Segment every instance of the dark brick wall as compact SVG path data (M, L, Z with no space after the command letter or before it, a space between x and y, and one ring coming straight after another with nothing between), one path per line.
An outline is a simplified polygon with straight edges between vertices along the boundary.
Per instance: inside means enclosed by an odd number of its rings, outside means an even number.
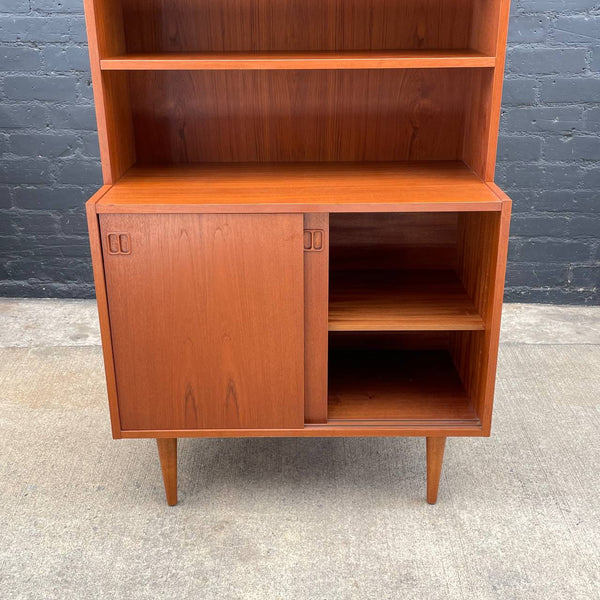
M507 280L507 300L582 304L599 302L600 256L600 0L513 0L497 176L497 181L515 201ZM101 182L82 5L82 0L0 0L0 148L3 157L0 170L0 295L31 296L92 297L93 289L83 205Z
M599 303L600 265L600 0L513 0L496 179L514 200L506 295L507 300L579 304Z
M83 203L102 183L83 12L83 0L0 0L0 148L2 155L0 172L0 295L18 296L94 297Z

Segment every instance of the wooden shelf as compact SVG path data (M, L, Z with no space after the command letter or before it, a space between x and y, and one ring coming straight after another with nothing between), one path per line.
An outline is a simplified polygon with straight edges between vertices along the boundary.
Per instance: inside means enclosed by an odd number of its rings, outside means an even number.
M477 416L448 353L444 351L381 351L339 350L330 352L329 369L328 422L348 420L363 421L408 421L412 423L421 421L454 422L477 424Z
M433 331L458 330L484 330L484 322L455 273L447 270L405 270L401 271L342 271L332 273L330 278L329 331L396 331L425 330Z
M460 161L422 162L404 163L243 163L195 164L180 166L133 167L97 202L97 211L114 213L145 212L229 212L237 210L253 212L386 212L501 211L502 201L495 192Z
M269 70L352 69L399 69L422 68L471 68L494 67L496 58L471 49L436 50L358 51L334 52L274 52L270 53L226 52L128 54L102 59L101 70Z

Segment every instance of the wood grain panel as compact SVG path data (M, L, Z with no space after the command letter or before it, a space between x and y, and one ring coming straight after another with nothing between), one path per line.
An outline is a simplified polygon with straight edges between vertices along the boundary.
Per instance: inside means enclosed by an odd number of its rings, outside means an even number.
M452 269L456 268L457 220L457 213L341 213L330 216L330 241L331 271L358 270L441 269Z
M336 50L458 48L468 47L474 0L308 0L166 0L122 0L128 52L189 52L208 51L227 52Z
M470 30L470 40L469 47L473 48L485 53L492 55L496 54L498 43L498 32L501 14L500 7L503 0L473 0L471 13L472 23Z
M401 70L309 71L147 71L129 73L138 163L237 162L273 161L369 161L452 160L461 158L466 105L465 99L472 69Z
M465 122L464 135L463 160L482 180L486 174L486 166L490 149L488 136L491 119L491 110L494 78L495 78L494 70L470 70L469 75L471 80L465 98L466 104L469 108Z
M111 183L115 183L136 161L136 157L133 116L130 101L129 79L125 73L115 72L103 72L101 76L102 82L104 112L106 120L106 133L110 170Z
M311 230L322 230L324 239L322 251L304 252L305 336L305 423L325 423L327 419L328 309L329 245L329 216L325 214L313 214L309 213L304 215L304 228Z
M162 215L104 215L100 216L121 425L122 429L272 428L303 427L304 337L302 215ZM130 237L131 254L108 254L106 239L109 232L127 233Z
M109 190L111 186L105 185L86 202L86 212L97 305L99 319L105 375L106 379L112 433L113 439L121 438L121 429L118 405L115 368L112 346L112 341L104 267L99 219L96 210L97 203Z
M465 130L465 139L463 160L485 181L492 181L494 176L500 115L510 0L475 0L474 23L471 42L474 48L496 56L496 65L494 70L475 70L471 72L472 82L469 89L469 107Z
M499 24L497 32L496 53L496 66L493 72L493 82L491 88L491 99L489 105L490 116L488 129L484 134L484 142L487 146L488 150L482 171L476 171L486 181L493 182L495 171L499 130L506 53L506 44L509 24L510 0L500 0L498 5L499 13Z
M483 320L454 272L433 270L423 271L343 271L332 274L330 288L329 331L337 331L480 330L484 327Z
M501 213L484 213L461 216L459 223L459 261L458 274L484 320L485 330L481 332L458 332L452 335L451 344L453 359L462 381L472 400L485 429L489 435L494 393L501 310L506 262L511 201L505 195Z

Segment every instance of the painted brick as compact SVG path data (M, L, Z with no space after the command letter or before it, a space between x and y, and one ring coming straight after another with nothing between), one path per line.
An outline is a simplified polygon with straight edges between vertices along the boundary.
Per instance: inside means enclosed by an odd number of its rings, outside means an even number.
M600 160L600 141L597 136L578 136L574 137L549 137L544 144L543 152L545 160L558 161L591 160Z
M591 52L590 69L596 72L600 72L600 46L596 46L592 48Z
M89 72L90 66L88 50L86 46L76 46L48 45L43 48L41 52L41 56L47 72L67 72L78 71Z
M535 103L536 91L539 82L535 79L508 79L504 81L503 92L503 105L527 105Z
M571 106L530 106L524 107L507 108L502 115L502 129L506 131L525 132L542 132L565 133L583 128L583 107Z
M10 152L17 155L26 156L41 156L53 158L63 156L72 155L78 143L78 136L74 133L52 134L14 134L9 137L9 144Z
M598 41L600 29L600 17L596 15L577 15L560 16L552 27L557 39L563 42L583 42Z
M541 99L543 102L556 103L598 103L600 100L600 78L587 77L577 78L572 77L570 78L559 78L542 82L541 89Z
M4 95L10 100L65 101L72 99L75 95L77 81L75 77L61 76L6 76L4 79Z
M14 204L17 208L29 210L67 210L76 208L80 208L87 199L93 192L93 188L83 188L79 186L46 186L39 185L35 186L25 186L14 188Z
M36 71L41 68L41 57L38 49L24 46L7 46L5 45L0 47L0 71L17 71L21 72Z
M536 160L541 158L542 138L538 137L518 135L513 136L499 135L498 154L499 161L526 161Z
M585 111L584 116L584 130L589 133L596 132L600 132L600 106L595 108L589 108Z
M536 15L521 15L517 14L511 19L508 37L508 43L528 43L542 42L546 39L549 22L548 16L542 14Z
M9 104L0 105L0 127L4 129L11 129L32 128L41 129L45 128L48 122L48 109L43 106L25 103Z
M585 71L587 50L586 48L528 48L517 48L511 49L508 53L508 58L510 65L511 73L535 75L551 74L576 73Z

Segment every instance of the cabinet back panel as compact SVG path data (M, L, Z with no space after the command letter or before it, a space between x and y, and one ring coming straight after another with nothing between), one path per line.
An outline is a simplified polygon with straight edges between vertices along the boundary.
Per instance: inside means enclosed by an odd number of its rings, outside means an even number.
M330 215L330 271L385 269L455 269L457 265L457 213L341 213Z
M275 161L367 161L456 160L462 157L467 90L471 82L468 70L454 69L427 69L423 70L343 71L196 71L192 72L168 71L133 72L129 76L138 163L237 162Z
M260 51L330 51L343 50L461 48L469 46L472 16L476 0L280 0L122 0L127 47L129 52Z

